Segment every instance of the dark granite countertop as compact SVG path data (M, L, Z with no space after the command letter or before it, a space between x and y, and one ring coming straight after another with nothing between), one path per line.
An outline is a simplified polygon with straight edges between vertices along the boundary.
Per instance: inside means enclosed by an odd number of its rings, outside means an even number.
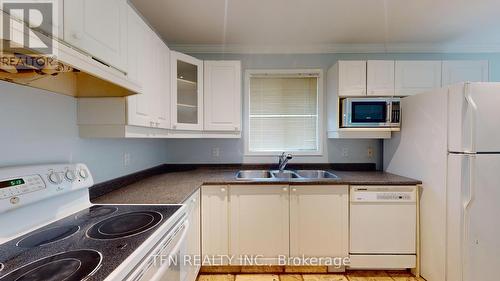
M241 180L237 180L235 176L239 168L217 168L204 167L186 171L170 172L148 177L132 184L124 186L118 189L93 199L92 202L98 204L178 204L183 202L194 192L203 185L254 184L280 184L303 185L325 184L334 185L412 185L421 184L420 181L388 173L376 171L365 171L361 172L351 171L339 171L329 170L341 178L339 179L303 180L298 181L290 180L276 180L278 179L255 181Z

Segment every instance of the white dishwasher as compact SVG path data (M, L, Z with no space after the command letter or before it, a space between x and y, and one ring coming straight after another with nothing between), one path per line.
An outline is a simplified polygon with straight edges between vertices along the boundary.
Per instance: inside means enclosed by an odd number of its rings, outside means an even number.
M351 186L350 191L350 248L351 268L370 269L393 269L414 268L416 264L416 237L417 225L416 186Z

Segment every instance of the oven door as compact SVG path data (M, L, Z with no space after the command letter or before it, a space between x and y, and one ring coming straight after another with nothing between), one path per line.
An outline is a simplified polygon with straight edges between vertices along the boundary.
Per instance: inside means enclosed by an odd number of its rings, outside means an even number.
M343 100L343 118L342 127L383 127L390 126L391 108L391 102L384 99L350 99L348 98Z
M189 223L187 219L175 227L171 234L166 236L151 253L144 264L138 268L138 273L130 280L137 281L158 281L162 280L177 281L184 281L186 278L185 266L183 264L183 256L186 251L187 241L187 235L189 228Z

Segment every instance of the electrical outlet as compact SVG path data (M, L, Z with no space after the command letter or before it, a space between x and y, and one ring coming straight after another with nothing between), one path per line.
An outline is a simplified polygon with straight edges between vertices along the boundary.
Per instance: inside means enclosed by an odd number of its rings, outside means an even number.
M212 157L215 158L219 158L220 154L220 148L218 147L213 147L211 153L212 153Z
M368 147L367 154L368 158L371 158L369 159L373 158L373 149L372 147Z
M126 152L125 154L124 152L123 162L125 167L129 166L131 161L131 158L130 153Z
M348 157L349 155L349 149L347 147L343 147L345 148L342 148L342 157Z

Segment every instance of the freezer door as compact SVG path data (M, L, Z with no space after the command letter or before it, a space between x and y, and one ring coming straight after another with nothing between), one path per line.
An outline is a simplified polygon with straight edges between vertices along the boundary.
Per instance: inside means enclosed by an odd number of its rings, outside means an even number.
M500 118L500 83L461 83L449 87L448 112L448 150L454 152L500 152L500 131L498 129Z
M498 280L497 269L500 262L500 238L500 223L498 223L498 214L500 214L500 205L498 201L500 197L500 154L481 154L479 155L449 155L449 179L447 192L448 196L448 217L447 224L448 230L447 249L447 281L491 281Z

